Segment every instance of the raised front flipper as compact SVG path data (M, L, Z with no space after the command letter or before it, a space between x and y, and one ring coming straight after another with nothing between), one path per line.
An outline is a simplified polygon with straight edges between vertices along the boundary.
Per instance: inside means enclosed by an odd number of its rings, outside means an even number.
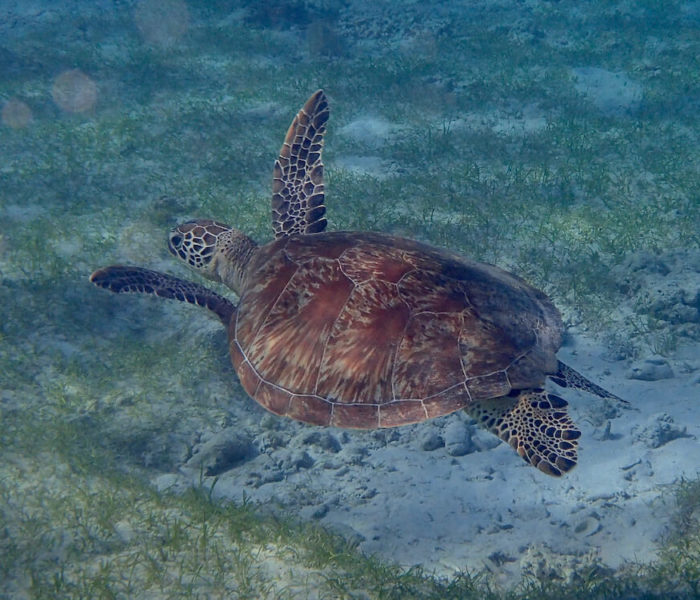
M519 391L508 396L473 402L465 410L480 425L511 445L524 460L549 475L560 476L572 469L577 463L577 441L581 434L568 414L566 401L546 391L535 389Z
M99 269L90 276L90 281L96 285L116 293L129 293L134 292L152 294L165 298L179 300L207 308L215 313L227 327L236 307L226 298L196 283L180 279L167 274L139 267L131 266L114 265Z
M318 90L310 97L294 119L287 133L278 158L274 164L272 208L273 227L276 238L299 234L319 233L326 228L324 197L322 152L326 123L329 116L329 109L326 97L322 90Z

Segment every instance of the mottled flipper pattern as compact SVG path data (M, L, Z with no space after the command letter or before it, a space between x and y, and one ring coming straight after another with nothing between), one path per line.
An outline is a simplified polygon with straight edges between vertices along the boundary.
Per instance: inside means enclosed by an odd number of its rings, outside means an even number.
M229 300L198 284L180 279L163 273L139 267L131 266L113 265L95 271L90 277L90 281L98 286L116 293L127 293L134 292L152 294L165 298L183 301L210 309L227 325L235 311L235 307Z
M323 90L318 90L309 99L293 120L274 166L272 207L273 227L276 238L299 234L319 233L326 228L324 197L323 170L322 156L323 140L329 115L329 106Z
M549 475L560 476L572 469L577 463L577 441L581 433L568 415L566 401L546 391L538 390L523 390L504 397L473 402L465 409L479 424L511 445L524 460Z
M592 382L575 370L562 362L558 360L558 372L554 375L549 376L552 381L559 386L565 388L576 389L587 392L604 399L615 400L628 405L628 402Z

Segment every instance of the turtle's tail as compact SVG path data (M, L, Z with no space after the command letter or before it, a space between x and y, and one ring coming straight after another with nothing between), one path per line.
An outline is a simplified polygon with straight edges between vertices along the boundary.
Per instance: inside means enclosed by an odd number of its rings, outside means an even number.
M227 327L236 308L232 302L207 288L196 283L180 279L167 274L139 267L131 266L113 265L96 270L90 277L90 281L96 285L116 293L137 292L151 294L166 298L179 300L207 308L215 313Z
M601 398L618 401L628 405L629 402L615 395L594 383L572 368L558 360L558 370L556 374L550 375L550 379L556 384L561 387L581 390L595 395Z

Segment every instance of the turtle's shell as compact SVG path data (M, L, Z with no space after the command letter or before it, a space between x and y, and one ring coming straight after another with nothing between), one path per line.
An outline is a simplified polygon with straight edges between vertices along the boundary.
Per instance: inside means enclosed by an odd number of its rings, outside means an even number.
M558 312L547 297L518 277L496 267L467 259L411 240L376 233L330 232L281 238L258 249L246 270L238 311L231 320L228 330L232 362L247 393L271 412L313 424L365 429L403 425L451 413L477 400L507 395L511 390L543 386L545 375L557 371L555 354L561 343L562 323Z

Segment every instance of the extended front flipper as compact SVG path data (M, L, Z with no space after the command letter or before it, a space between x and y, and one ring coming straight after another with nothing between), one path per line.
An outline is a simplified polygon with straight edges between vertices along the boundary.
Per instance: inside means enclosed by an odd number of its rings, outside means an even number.
M90 281L96 285L116 293L127 293L134 292L152 294L165 298L174 299L186 302L207 308L215 313L227 327L236 307L232 302L209 289L196 283L180 279L170 275L147 269L133 266L113 265L95 271L90 277Z

